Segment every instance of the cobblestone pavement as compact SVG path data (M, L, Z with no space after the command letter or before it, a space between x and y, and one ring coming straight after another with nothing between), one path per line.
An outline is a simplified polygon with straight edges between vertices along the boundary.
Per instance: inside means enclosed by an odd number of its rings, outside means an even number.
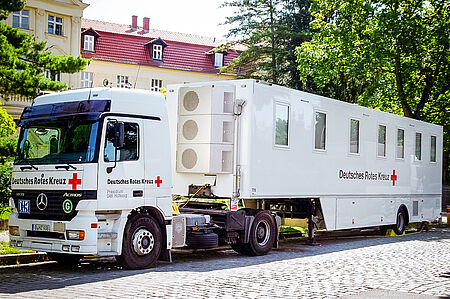
M174 264L160 264L158 268L135 271L127 271L119 269L110 261L104 260L83 263L75 269L61 267L54 263L35 266L25 266L13 268L0 268L0 297L5 298L180 298L330 298L343 296L350 298L375 298L379 297L406 298L450 298L450 229L438 229L434 231L388 238L382 237L356 237L321 241L323 246L307 246L297 240L284 241L281 247L262 257L247 257L238 255L231 250L173 253Z

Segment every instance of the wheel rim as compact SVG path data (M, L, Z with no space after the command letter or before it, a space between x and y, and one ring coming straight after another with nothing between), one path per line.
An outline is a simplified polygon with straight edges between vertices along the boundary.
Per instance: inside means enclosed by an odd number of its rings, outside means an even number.
M404 226L404 217L402 212L399 212L397 216L397 227L399 231L402 231Z
M257 244L258 243L261 246L265 246L268 242L270 238L271 231L269 223L265 220L263 220L258 223L258 224L255 231Z
M153 250L155 242L154 237L151 232L144 228L141 228L134 233L133 240L133 248L136 254L141 255L145 255L149 253Z

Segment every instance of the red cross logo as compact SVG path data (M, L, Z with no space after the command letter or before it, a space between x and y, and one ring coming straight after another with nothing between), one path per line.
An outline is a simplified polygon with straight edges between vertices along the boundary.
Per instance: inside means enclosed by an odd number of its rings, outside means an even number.
M70 186L71 184L72 186L72 190L77 190L77 185L81 184L81 179L78 179L77 177L77 173L73 173L73 178L68 181Z
M393 174L391 175L391 179L393 182L393 186L395 186L395 182L397 179L397 175L395 174L395 170L393 170Z
M157 188L158 186L159 188L162 183L163 182L160 178L160 176L157 176L157 178L155 182L157 184Z

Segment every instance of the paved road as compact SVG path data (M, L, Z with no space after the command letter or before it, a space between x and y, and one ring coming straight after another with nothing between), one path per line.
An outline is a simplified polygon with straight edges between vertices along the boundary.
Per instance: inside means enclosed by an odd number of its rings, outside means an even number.
M450 229L438 229L433 232L428 232L397 237L367 237L345 238L337 240L323 240L323 246L312 247L305 245L298 241L287 241L278 249L265 256L259 257L245 257L228 250L188 253L174 253L174 264L161 264L158 268L135 271L127 271L119 269L109 261L102 260L83 263L75 269L63 268L55 264L0 269L0 297L9 298L166 298L182 297L187 298L331 298L335 297L358 298L450 298Z

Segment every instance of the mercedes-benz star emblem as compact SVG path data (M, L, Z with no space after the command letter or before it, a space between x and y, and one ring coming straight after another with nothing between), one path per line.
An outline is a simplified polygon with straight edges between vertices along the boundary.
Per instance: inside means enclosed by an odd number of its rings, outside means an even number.
M37 208L42 211L43 210L47 207L48 201L47 196L43 193L42 193L38 195L36 201Z

